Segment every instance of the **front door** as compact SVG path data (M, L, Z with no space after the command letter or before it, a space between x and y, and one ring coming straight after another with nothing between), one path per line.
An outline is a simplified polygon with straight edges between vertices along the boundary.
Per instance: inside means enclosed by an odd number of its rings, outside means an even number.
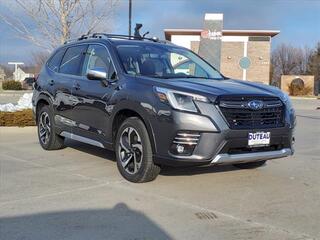
M110 114L110 99L113 93L117 88L117 77L115 69L107 49L104 45L94 44L88 47L85 57L82 69L82 78L77 80L76 80L73 92L73 97L77 99L77 103L73 109L73 117L77 124L77 127L74 133L82 136L102 142L109 137L111 133L107 132ZM107 74L108 81L94 80L89 80L86 76L89 69L93 69L96 68L104 69ZM111 78L114 83L110 83Z

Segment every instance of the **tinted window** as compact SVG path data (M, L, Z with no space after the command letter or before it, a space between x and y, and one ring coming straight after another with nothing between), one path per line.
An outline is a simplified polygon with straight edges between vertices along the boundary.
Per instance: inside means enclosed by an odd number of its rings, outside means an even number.
M51 58L48 63L48 67L52 70L57 72L58 71L61 60L65 51L65 49L61 49L57 51Z
M75 75L80 75L80 72L82 60L84 54L87 46L85 45L80 45L82 46L77 46L68 48L62 60L60 67L60 73Z
M87 50L86 55L83 66L82 75L86 75L90 69L93 69L98 68L106 72L108 77L108 79L116 79L116 73L114 68L110 57L105 47L104 47L100 45L90 45L88 49Z

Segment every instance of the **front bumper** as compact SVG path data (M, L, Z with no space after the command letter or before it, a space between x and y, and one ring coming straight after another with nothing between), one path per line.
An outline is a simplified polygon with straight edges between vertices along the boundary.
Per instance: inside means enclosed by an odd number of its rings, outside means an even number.
M252 162L265 160L281 158L289 156L293 154L293 151L289 148L285 148L283 149L274 151L258 152L251 153L237 154L220 154L216 155L214 159L211 162L211 164L232 164L239 163Z
M285 157L289 156L293 154L293 127L287 119L285 126L280 128L258 129L240 130L230 129L228 125L219 111L214 105L205 103L196 103L202 114L196 114L166 109L166 116L159 116L153 120L157 122L152 123L155 142L155 153L154 160L157 164L178 166L183 165L231 164L235 163L259 161ZM184 132L189 130L189 133L195 133L200 135L200 139L194 149L192 155L184 156L172 153L170 149L175 138L179 132ZM270 145L265 147L257 148L252 148L248 147L248 132L266 131L271 133Z

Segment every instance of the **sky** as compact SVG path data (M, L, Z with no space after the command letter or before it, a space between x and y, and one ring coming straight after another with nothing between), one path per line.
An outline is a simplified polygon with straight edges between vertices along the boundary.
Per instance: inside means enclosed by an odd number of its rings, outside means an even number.
M224 13L224 29L250 29L281 30L280 34L272 39L272 49L276 48L279 44L284 43L299 47L314 47L316 43L320 41L320 0L132 0L133 4L133 14L132 23L143 23L142 32L150 31L150 36L157 36L164 39L163 29L168 28L202 28L205 13ZM14 31L8 26L0 20L0 65L11 61L22 61L28 63L32 61L31 54L38 49L28 42L17 38ZM128 0L119 0L119 3L115 11L112 23L113 33L128 34ZM5 6L9 2L10 4L15 0L0 0L0 11L9 11ZM10 10L23 19L25 14L17 8Z

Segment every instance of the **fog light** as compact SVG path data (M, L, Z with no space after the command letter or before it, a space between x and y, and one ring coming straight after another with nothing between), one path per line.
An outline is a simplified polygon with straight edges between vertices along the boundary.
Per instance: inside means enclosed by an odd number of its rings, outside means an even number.
M179 145L179 143L176 147L177 152L179 153L183 153L185 148L184 147L183 145Z
M170 148L170 152L174 155L184 156L188 156L192 155L192 154L194 150L196 145L184 144L172 144Z
M187 131L183 132L179 131L174 138L170 147L170 153L174 155L185 156L191 156L199 141L200 137L201 136L199 132Z

